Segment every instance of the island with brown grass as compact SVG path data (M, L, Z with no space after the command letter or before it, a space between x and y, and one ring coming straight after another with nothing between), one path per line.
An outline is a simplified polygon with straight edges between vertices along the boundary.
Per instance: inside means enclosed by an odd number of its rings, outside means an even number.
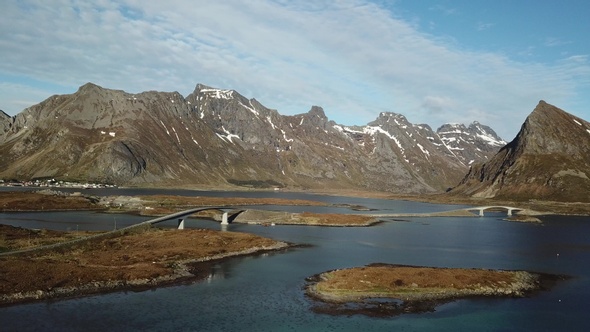
M375 263L367 266L329 271L307 278L308 283L305 288L307 295L318 301L313 311L330 314L364 314L374 316L390 316L405 313L416 313L434 311L438 305L459 299L481 297L524 297L535 291L548 288L557 280L566 277L522 271L513 271L478 269L425 267Z
M40 300L72 297L114 291L143 289L186 281L197 280L208 275L211 262L236 256L257 254L285 249L293 245L250 234L234 232L224 232L202 229L186 229L182 230L149 228L135 229L119 236L95 237L85 241L71 242L74 238L87 237L95 232L62 232L47 230L33 230L4 225L0 225L0 274L0 305L12 304ZM64 242L73 244L43 250L44 246ZM36 246L42 249L17 253L12 252Z

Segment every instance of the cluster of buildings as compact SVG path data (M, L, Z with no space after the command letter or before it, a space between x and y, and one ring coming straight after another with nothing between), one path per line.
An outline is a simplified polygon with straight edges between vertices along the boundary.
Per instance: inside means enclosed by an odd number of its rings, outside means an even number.
M85 189L94 188L110 188L117 187L114 185L106 184L86 183L82 183L51 179L39 180L39 179L28 181L7 181L0 179L0 186L9 187L53 187L76 188L81 188Z

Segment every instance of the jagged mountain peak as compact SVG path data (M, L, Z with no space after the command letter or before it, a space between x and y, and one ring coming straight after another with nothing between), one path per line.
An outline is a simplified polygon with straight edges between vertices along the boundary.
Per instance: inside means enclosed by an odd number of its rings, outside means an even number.
M234 90L228 89L224 89L216 88L199 83L196 86L194 92L190 95L193 95L198 98L202 98L225 99L232 99L235 97L246 99L246 98L240 95Z
M461 129L465 129L466 127L464 124L460 123L448 123L441 125L437 130L437 132L443 132L453 130Z
M379 115L379 117L386 118L395 118L407 121L406 117L402 114L393 112L381 112Z
M477 161L481 162L490 159L498 150L498 149L506 144L490 127L483 125L476 121L467 126L461 123L451 123L445 124L439 127L436 132L444 144L466 165L471 165Z
M392 122L398 125L408 125L409 123L407 119L404 115L398 113L390 112L382 112L378 115L377 119L370 123L368 124L371 125L375 125L384 124Z
M322 119L327 119L327 118L324 111L322 107L313 105L311 108L308 112L307 114L310 116L316 116Z
M322 107L313 105L308 112L300 114L295 115L290 117L292 122L291 126L296 125L294 126L306 128L310 130L315 130L315 128L324 130L328 128L332 122L327 117Z

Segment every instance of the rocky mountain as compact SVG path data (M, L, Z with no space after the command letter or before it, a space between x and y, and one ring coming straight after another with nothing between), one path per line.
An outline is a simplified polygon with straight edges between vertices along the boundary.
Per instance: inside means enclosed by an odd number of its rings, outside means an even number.
M437 129L437 133L441 138L445 145L466 165L471 165L477 161L487 160L497 153L499 149L508 143L499 137L490 127L483 125L475 121L467 127L463 124L446 124Z
M9 128L11 121L11 117L7 114L4 111L0 110L0 135L4 135L9 129Z
M83 181L145 186L226 187L235 186L349 189L362 189L410 193L434 192L444 190L456 184L467 173L469 163L485 161L487 151L497 151L500 140L491 129L476 123L453 130L445 125L436 133L428 125L412 125L402 114L381 113L376 120L364 126L343 126L329 120L320 107L314 106L308 113L286 116L264 106L255 99L249 99L232 90L218 89L199 84L192 93L185 98L176 92L160 92L152 91L135 94L103 88L88 82L72 94L54 96L11 117L0 113L0 178L25 180L48 177L72 181Z
M473 166L458 186L450 192L457 194L465 194L476 197L492 197L515 200L537 199L586 202L590 202L590 123L541 100L534 110L526 119L515 139L504 147L488 162Z

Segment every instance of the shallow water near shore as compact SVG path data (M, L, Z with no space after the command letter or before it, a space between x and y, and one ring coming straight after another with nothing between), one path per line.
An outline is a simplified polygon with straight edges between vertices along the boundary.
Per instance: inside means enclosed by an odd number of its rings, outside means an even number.
M470 331L475 329L493 331L555 330L584 331L590 328L586 315L589 308L590 288L590 219L585 217L543 217L543 225L508 222L501 220L505 215L489 213L486 217L460 218L406 218L402 221L388 221L369 228L347 228L292 226L265 227L256 225L230 224L227 230L249 232L279 240L313 245L282 252L232 259L216 264L207 279L190 285L180 285L139 292L121 292L75 299L27 304L0 308L1 331L172 331L357 331L361 330L380 331L405 330ZM411 265L522 270L571 275L572 279L559 283L550 291L540 292L528 298L516 299L474 299L457 301L440 306L432 313L402 315L389 318L373 318L360 315L340 316L316 314L312 311L313 301L304 295L305 278L327 270L365 265L374 262ZM62 230L111 229L115 226L113 215L88 212L59 212L55 213L0 213L0 223L36 228L42 227ZM371 213L392 212L427 212L449 210L457 207L422 203L335 197L322 198L314 195L313 199L323 199L336 204L359 204L375 210ZM186 226L220 229L220 225L211 221L190 219ZM117 227L148 219L144 217L116 215Z

